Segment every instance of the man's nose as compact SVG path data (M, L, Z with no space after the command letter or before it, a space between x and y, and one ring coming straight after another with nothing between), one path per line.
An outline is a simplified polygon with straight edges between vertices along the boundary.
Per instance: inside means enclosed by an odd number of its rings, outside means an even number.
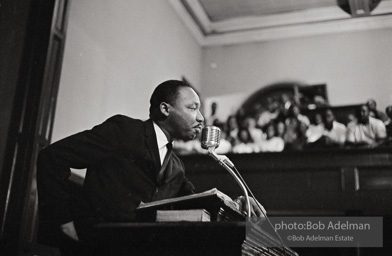
M196 117L196 120L201 123L204 122L204 118L200 111L198 111L198 113Z

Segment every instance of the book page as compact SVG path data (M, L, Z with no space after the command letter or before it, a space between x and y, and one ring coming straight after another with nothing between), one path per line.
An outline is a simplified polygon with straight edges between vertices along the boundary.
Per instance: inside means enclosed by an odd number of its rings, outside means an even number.
M213 195L215 195L220 198L227 204L228 203L233 202L231 198L217 189L218 188L214 188L203 192L185 196L167 199L152 202L146 203L142 203L138 206L137 210L157 206L173 203L184 201L192 199L205 197Z

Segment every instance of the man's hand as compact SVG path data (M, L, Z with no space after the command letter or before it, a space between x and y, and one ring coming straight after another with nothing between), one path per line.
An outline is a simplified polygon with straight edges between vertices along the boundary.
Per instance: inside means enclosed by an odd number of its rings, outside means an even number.
M254 199L255 198L249 197L249 200L251 208L251 216L262 217L266 217L267 214L266 211L263 206ZM248 208L247 204L246 199L244 196L240 196L235 200L239 205L240 206L240 210L243 211L248 212Z
M79 240L78 237L73 221L63 224L60 226L61 230L65 235L74 240L77 241Z

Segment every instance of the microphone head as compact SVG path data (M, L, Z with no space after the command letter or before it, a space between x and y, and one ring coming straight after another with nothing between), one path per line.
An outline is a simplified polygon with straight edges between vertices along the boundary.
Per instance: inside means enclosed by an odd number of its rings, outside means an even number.
M201 138L201 145L203 149L207 149L212 148L214 149L218 147L220 143L220 135L221 131L220 128L219 128L215 126L206 126L202 129Z

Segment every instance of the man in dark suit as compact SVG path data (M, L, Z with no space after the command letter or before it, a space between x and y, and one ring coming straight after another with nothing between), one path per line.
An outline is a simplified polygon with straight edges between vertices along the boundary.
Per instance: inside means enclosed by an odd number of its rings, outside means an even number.
M182 161L171 150L171 142L175 139L187 141L194 139L201 131L204 119L200 111L200 99L196 92L188 85L182 81L170 80L159 84L150 98L150 119L143 121L120 115L114 116L89 130L78 133L57 142L45 148L40 152L37 163L37 181L39 197L39 240L59 247L63 255L97 255L103 247L98 247L98 251L94 250L95 246L107 241L105 234L99 233L93 228L94 224L106 222L135 222L135 209L143 203L186 195L194 193L194 187L186 178ZM70 185L68 179L71 173L70 168L82 169L87 168L86 176L83 185L82 192L75 197L71 197ZM261 216L261 212L257 210L255 200L251 200L257 216Z
M95 224L102 222L121 222L134 221L135 215L135 210L141 202L147 202L180 196L194 193L194 186L185 178L183 162L171 151L171 142L175 139L180 139L185 141L194 139L201 131L204 119L200 111L200 99L196 92L188 85L181 81L170 80L158 85L150 98L150 120L143 121L119 115L111 117L103 123L89 130L78 133L57 142L43 149L39 154L37 168L37 177L39 197L40 231L43 237L56 243L60 242L60 247L69 247L69 243L64 243L67 239L94 244L102 234L96 234L91 227ZM68 177L71 173L70 168L87 169L86 175L83 186L83 193L77 197L79 209L70 206L74 204L70 197Z

